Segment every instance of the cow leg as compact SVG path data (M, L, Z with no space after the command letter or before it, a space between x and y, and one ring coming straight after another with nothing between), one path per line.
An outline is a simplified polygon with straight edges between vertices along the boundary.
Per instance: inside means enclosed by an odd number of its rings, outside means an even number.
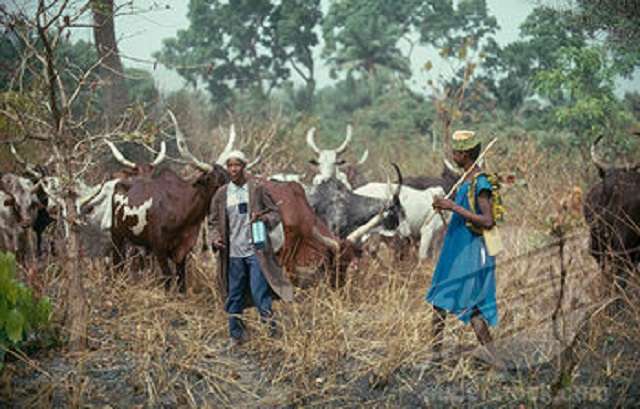
M38 259L42 257L42 232L38 231L36 231L36 256Z
M186 265L187 259L186 256L183 260L177 263L176 264L177 285L178 285L179 292L183 294L186 293Z
M125 256L126 248L124 239L116 235L112 235L112 242L113 248L112 263L114 270L119 271L117 272L122 272L124 265Z
M168 258L163 255L156 254L156 257L161 268L163 276L162 280L164 281L165 290L168 291L171 289L172 280L172 276L171 269L168 262Z

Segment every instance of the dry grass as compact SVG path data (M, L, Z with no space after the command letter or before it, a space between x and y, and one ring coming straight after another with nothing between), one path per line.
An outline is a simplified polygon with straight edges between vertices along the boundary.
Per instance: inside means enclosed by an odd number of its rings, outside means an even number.
M228 349L227 325L221 301L214 287L215 262L199 254L190 259L190 295L166 294L150 277L137 278L111 277L107 267L98 263L86 271L91 310L90 351L74 356L59 348L11 359L2 376L0 403L24 407L203 408L372 407L543 407L551 400L548 386L557 374L558 356L576 332L576 324L603 299L597 291L599 276L587 251L586 234L579 217L575 217L573 235L564 248L567 282L557 326L551 320L560 292L560 260L558 246L543 246L555 240L548 234L561 198L575 186L584 188L585 183L570 164L556 166L527 144L520 153L526 160L506 154L489 162L499 170L507 170L509 163L518 163L517 173L527 181L507 192L508 222L503 228L509 256L501 256L497 273L500 325L492 331L499 350L516 368L510 371L496 369L476 358L476 342L471 330L452 318L447 319L445 342L448 355L440 366L431 362L431 309L423 299L430 282L433 263L396 265L386 253L361 270L351 269L348 282L340 291L323 284L297 293L295 303L275 305L282 332L281 337L269 339L254 310L245 312L252 340L238 349ZM569 385L571 403L581 407L632 406L640 397L638 378L640 319L637 300L627 300L627 307L617 316L596 315L583 359ZM54 300L61 302L57 292L65 286L61 272L52 265L43 277Z

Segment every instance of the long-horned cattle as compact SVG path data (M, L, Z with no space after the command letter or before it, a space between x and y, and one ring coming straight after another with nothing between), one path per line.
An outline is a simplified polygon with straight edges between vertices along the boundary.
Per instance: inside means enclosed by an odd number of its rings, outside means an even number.
M346 271L351 261L360 256L360 241L371 229L380 224L384 216L380 212L363 225L351 232L346 238L342 238L332 232L323 220L317 215L307 200L303 187L295 182L280 182L264 180L263 183L278 205L281 214L283 238L282 245L274 244L280 263L285 269L294 285L301 287L305 287L316 282L320 279L327 277L332 285L337 286L344 284ZM274 229L272 237L272 243L277 242L278 229Z
M341 159L341 155L345 152L352 138L352 127L348 124L345 138L341 145L335 149L320 149L315 142L315 136L316 128L314 127L307 132L307 143L319 157L310 161L311 164L318 167L318 173L313 179L313 184L317 185L332 178L336 178L351 190L352 186L349 181L346 174L339 168L347 163L345 160ZM365 150L358 164L363 164L368 155L368 150Z
M428 255L432 240L436 232L443 226L444 222L441 217L431 217L434 211L432 207L433 200L436 195L444 196L445 192L441 186L437 186L421 190L406 186L404 186L401 191L399 198L400 203L405 212L407 221L409 226L410 235L415 241L419 242L419 259L425 259ZM381 199L388 199L392 194L388 184L373 182L360 187L353 192L363 196ZM429 219L428 224L424 222Z
M616 284L621 287L625 287L629 278L629 272L638 271L640 260L640 163L617 167L603 161L596 153L596 145L603 136L599 136L591 147L591 158L598 171L600 180L591 187L584 200L583 209L584 216L590 230L590 250L592 255L598 263L609 284Z
M421 175L419 176L408 176L404 178L404 184L415 189L423 190L438 186L442 187L447 192L449 192L462 173L460 169L456 167L445 158L443 158L443 169L440 176Z
M16 158L36 180L36 191L42 205L33 226L36 233L38 254L42 248L42 234L47 225L61 216L66 237L70 227L67 222L66 216L68 212L63 199L63 188L71 189L75 197L76 212L82 221L78 227L78 231L81 237L81 248L84 255L93 257L106 255L111 246L110 231L112 218L111 211L111 199L115 185L119 180L148 175L166 158L166 147L163 141L160 150L155 158L151 163L137 164L125 159L121 152L109 141L105 141L111 150L114 156L125 168L110 179L95 185L89 185L79 178L74 180L70 185L65 187L59 177L51 176L46 173L46 166L40 167L34 166L25 161L11 145L12 152Z
M29 231L37 215L39 204L38 199L35 193L35 186L29 179L10 173L0 174L0 249L15 253L19 261L24 261L26 255L29 250Z
M405 236L409 234L408 226L405 219L405 213L399 198L402 185L402 175L397 165L393 164L399 181L388 197L381 198L362 195L348 189L342 182L335 178L331 178L307 189L307 195L309 202L317 214L327 225L331 231L339 237L344 238L379 214L382 216L380 220L383 229L389 231L398 231ZM390 184L384 186L388 188Z
M195 244L200 228L209 208L210 201L216 191L228 181L228 174L219 164L210 165L199 160L189 151L175 116L169 111L170 116L175 126L177 146L182 156L190 161L203 172L194 182L185 181L170 169L163 169L149 177L121 181L116 184L112 202L113 220L111 229L112 239L116 248L114 255L114 265L120 265L124 244L129 243L147 248L157 259L165 277L165 285L168 289L171 284L171 271L168 260L175 262L178 288L182 292L186 292L186 257Z

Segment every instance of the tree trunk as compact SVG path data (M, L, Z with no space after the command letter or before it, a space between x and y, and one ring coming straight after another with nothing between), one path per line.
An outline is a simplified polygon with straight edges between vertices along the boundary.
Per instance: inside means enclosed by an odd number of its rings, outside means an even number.
M102 61L100 72L100 76L104 83L102 88L104 107L104 113L107 126L113 125L128 103L128 97L123 75L124 71L123 66L118 51L115 34L114 15L114 4L113 0L91 0L91 4L95 26L93 30L95 43L98 56Z
M76 213L74 199L69 195L65 200L65 205L68 210L69 233L66 244L66 249L67 253L64 262L64 271L68 278L67 302L65 318L65 326L69 332L69 340L68 347L71 352L86 350L87 344L88 310L85 290L83 284L83 271L79 255L78 246L77 229L74 222L77 216Z

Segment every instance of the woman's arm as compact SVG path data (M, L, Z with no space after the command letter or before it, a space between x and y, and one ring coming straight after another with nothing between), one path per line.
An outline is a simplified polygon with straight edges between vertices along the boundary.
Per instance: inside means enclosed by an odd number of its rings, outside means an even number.
M458 214L475 225L486 229L493 227L494 223L492 212L492 203L491 194L489 190L484 190L479 193L477 201L481 213L477 214L470 211L448 199L440 198L434 198L434 207L437 209L450 210Z

